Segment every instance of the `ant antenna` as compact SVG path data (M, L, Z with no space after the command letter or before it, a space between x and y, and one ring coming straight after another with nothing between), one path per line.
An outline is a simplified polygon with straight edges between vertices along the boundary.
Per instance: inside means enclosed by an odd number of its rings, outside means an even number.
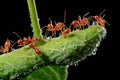
M51 24L52 24L52 22L51 18L48 18Z
M105 9L98 15L100 16L107 10Z
M21 39L23 39L15 32L13 32L15 35Z
M89 12L87 12L87 13L83 15L83 18L89 14Z
M64 23L66 23L66 9L64 12Z

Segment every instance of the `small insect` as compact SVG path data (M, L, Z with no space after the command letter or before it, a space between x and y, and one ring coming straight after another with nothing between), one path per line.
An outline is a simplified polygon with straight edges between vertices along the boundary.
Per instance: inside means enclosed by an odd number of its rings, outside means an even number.
M11 47L11 43L9 39L7 39L4 44L4 48L3 46L0 46L0 53L8 53L9 52Z
M23 40L17 33L13 32L15 34L20 38L17 42L18 45L19 43L19 46L24 46L30 44L30 43L34 43L38 41L38 38L37 37L33 37L32 40L29 36L28 38L24 37Z
M73 28L73 29L76 28L77 30L77 28L81 29L82 28L86 25L89 24L89 19L85 17L85 16L89 14L89 12L87 12L83 17L83 18L82 20L80 15L78 16L78 20L73 20L71 24L69 25L74 27Z
M54 31L53 28L55 26L53 26L51 18L47 18L51 21L50 22L47 26L45 26L41 29L47 28L45 32L46 37L49 33L50 32L52 32L52 35Z
M64 22L63 23L61 22L56 23L55 21L56 26L55 24L54 28L54 32L53 36L56 36L56 31L61 31L61 33L63 29L64 31L66 27L65 22L66 24L66 9L64 12Z
M84 29L84 26L87 26L85 25L89 26L89 19L84 16L86 16L90 13L88 11L83 17L81 20L81 16L78 16L78 20L79 20L81 27L80 25L81 28L79 29Z
M39 55L41 52L39 49L35 48L33 44L31 43L29 44L30 48L32 48L35 52L35 53Z
M73 20L71 24L69 25L72 26L73 26L73 31L75 27L76 29L79 28L80 29L81 28L81 24L80 24L79 20Z
M19 44L21 46L30 45L28 46L34 50L36 54L40 54L40 50L36 48L34 48L36 47L32 44L38 41L38 38L37 37L33 37L31 40L30 37L26 38L25 36L22 41L21 37L17 34L18 33L12 32L15 34L20 38L17 42L17 44Z
M105 25L105 23L109 25L111 25L104 19L103 19L105 15L105 13L102 17L101 15L105 12L105 8L99 15L100 16L95 15L97 16L92 16L97 22L99 24L104 27Z
M57 22L57 24L55 20L55 26L53 26L51 18L47 18L51 21L50 22L47 26L45 26L41 29L44 29L46 27L47 28L45 32L46 37L49 33L50 32L52 32L52 37L55 37L56 35L56 31L63 31L61 30L65 28L63 27L67 27L65 26L66 18L65 20L66 14L66 10L64 13L64 22L63 23L61 22Z

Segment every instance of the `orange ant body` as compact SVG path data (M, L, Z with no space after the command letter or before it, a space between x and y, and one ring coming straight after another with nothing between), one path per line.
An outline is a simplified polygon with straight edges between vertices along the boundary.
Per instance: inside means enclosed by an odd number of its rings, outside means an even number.
M22 46L27 45L31 43L37 42L38 40L38 38L37 37L33 37L31 40L30 37L26 38L25 36L22 41L22 39L19 39L17 42L17 43Z
M42 29L46 27L47 27L46 31L45 32L46 37L47 36L49 31L53 32L52 33L52 37L55 36L56 36L56 31L62 31L62 30L65 26L65 24L64 24L66 20L65 21L66 14L66 10L64 13L64 22L63 23L61 22L56 23L55 21L55 26L53 26L52 21L49 17L50 23L46 26L42 28Z
M26 38L25 36L22 41L21 37L17 34L18 33L12 32L15 34L20 38L17 42L17 44L21 45L19 46L24 46L29 44L29 47L33 49L36 53L36 54L40 54L40 50L34 47L32 43L34 43L38 41L38 38L37 37L33 37L31 40L30 37Z
M48 19L50 20L50 23L46 26L45 26L41 29L44 29L46 27L47 28L45 32L46 37L47 36L50 30L51 31L53 35L53 32L56 32L56 28L55 30L54 27L52 23L52 21L49 17Z
M23 39L17 34L18 33L12 32L20 38L19 40L18 38L17 44L21 45L19 46L24 46L29 44L32 43L39 41L38 40L38 38L37 37L33 37L31 40L29 36L28 38L24 37Z
M74 20L71 24L71 26L74 26L72 27L77 29L78 26L80 29L81 25L79 21L80 20Z
M80 29L86 25L89 24L89 19L84 17L89 14L89 12L87 13L83 16L83 19L81 19L81 16L78 16L78 20L73 20L70 26L73 26L73 28L77 28L78 27Z
M107 23L108 22L104 19L103 19L105 15L105 13L102 17L100 16L104 13L102 12L105 12L105 8L99 15L98 17L97 15L92 17L97 21L97 23L104 27L106 22L109 26L111 24Z
M62 30L62 35L65 36L71 32L71 29L70 28L66 28L63 32Z
M7 39L4 44L4 47L0 46L0 52L3 53L8 53L11 47L11 43L9 39Z
M105 20L98 16L94 16L95 20L102 26L105 26L105 22L106 24Z

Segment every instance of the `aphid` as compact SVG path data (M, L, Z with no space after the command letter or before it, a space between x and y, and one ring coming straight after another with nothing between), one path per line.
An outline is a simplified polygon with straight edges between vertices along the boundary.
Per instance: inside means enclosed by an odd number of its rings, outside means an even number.
M33 44L31 43L29 44L30 48L32 48L35 52L35 53L39 55L41 52L39 49L35 48Z
M11 43L9 39L7 39L4 44L4 48L3 46L0 46L0 53L8 53L9 52L11 47Z

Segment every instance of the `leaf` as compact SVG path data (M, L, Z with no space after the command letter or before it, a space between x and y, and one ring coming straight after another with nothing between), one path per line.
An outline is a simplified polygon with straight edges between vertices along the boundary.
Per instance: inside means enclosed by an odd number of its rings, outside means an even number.
M37 46L36 47L41 50L41 54L39 55L36 54L33 49L31 49L28 45L23 47L19 49L17 49L13 51L6 54L0 55L0 79L5 79L9 80L10 79L14 79L16 80L21 79L25 77L34 71L39 69L43 67L43 66L50 65L73 65L82 60L86 58L86 56L94 55L96 51L98 46L100 45L101 39L105 37L106 35L106 29L103 27L99 25L92 25L94 26L89 26L89 28L82 30L76 30L67 35L66 37L62 36L55 38L53 38L47 41L48 42L41 46L39 41L37 44L40 44Z
M65 66L53 65L49 65L51 66L44 66L43 68L39 69L28 76L27 77L25 80L66 80L67 74L67 68L69 67Z

